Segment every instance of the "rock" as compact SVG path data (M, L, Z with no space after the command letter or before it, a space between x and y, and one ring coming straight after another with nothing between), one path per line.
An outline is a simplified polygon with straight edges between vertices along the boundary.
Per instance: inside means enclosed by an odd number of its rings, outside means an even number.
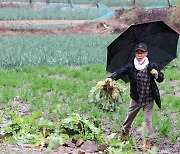
M98 150L102 151L106 150L109 146L108 144L104 144L98 148L100 149Z
M23 147L21 148L25 147L26 148L30 148L34 147L30 144L23 144L25 145L21 144L23 145L19 145Z
M114 28L113 32L114 34L118 34L122 32L122 31L119 27L115 27L117 28Z
M79 154L78 150L76 149L71 149L71 151L69 151L69 154Z
M20 96L15 96L14 99L14 101L19 101L20 100Z
M72 148L63 146L59 146L57 150L58 151L52 150L55 151L50 154L78 154L78 150L76 148Z
M78 141L76 143L76 147L80 147L84 142L84 140L82 139L78 139Z
M169 154L169 151L167 150L162 150L161 153L165 154Z
M111 130L110 129L106 129L103 131L106 135L110 135L111 134Z
M62 145L69 147L74 148L75 148L75 144L73 143L69 140L67 141Z
M0 133L0 139L3 140L8 137L12 136L12 134L11 133L7 133L3 134L5 133Z
M78 154L86 154L84 153L86 152L81 149L79 149Z
M88 141L85 142L80 148L81 150L91 152L97 152L99 148L98 149L98 145L94 142L88 140Z
M5 138L5 134L1 133L0 134L0 139L4 139Z

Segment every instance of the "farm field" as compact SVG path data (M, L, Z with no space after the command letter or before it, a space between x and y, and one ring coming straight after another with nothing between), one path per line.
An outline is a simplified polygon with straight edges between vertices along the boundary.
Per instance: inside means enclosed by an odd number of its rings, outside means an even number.
M72 35L56 36L28 36L1 37L1 49L3 49L1 68L5 68L0 70L1 86L1 116L6 117L12 116L19 117L28 116L37 112L47 120L57 123L57 119L62 119L73 113L77 113L82 116L90 117L94 117L102 122L105 126L104 131L107 133L116 133L120 130L120 125L123 121L126 115L125 115L129 102L129 85L127 85L120 80L120 84L127 87L124 93L124 98L126 103L120 105L120 108L114 113L101 111L97 106L89 102L88 94L91 89L99 80L103 80L110 74L105 71L106 51L106 46L118 36L116 35L90 35L86 36L82 35ZM156 128L158 133L156 144L160 145L161 150L165 149L170 151L177 152L179 145L178 139L179 121L179 103L180 99L179 64L179 57L163 71L166 78L164 83L159 84L162 95L162 111L159 111L156 106L153 117L153 124ZM11 138L4 143L22 143L26 144L32 141L27 140ZM137 130L143 121L142 116L138 116L134 124L134 133L138 132ZM62 63L64 59L68 60L66 64ZM79 49L81 54L75 50L75 47ZM2 123L7 122L2 119L1 118ZM63 46L59 43L64 41ZM177 50L179 54L180 45ZM83 46L80 44L84 41ZM59 53L62 57L58 57ZM170 143L173 148L170 148ZM94 57L95 54L99 56ZM69 44L71 41L71 47ZM7 47L7 45L13 48ZM68 52L63 52L63 50Z
M122 142L114 136L120 131L123 122L125 118L130 99L129 96L129 85L120 80L117 81L124 89L123 96L123 100L114 112L106 111L99 108L96 104L92 103L89 97L90 92L97 82L105 79L111 74L106 72L107 50L107 46L132 24L146 22L150 17L150 21L162 19L179 33L178 19L173 25L170 21L169 12L174 11L178 11L176 8L148 10L137 9L129 13L115 8L120 5L120 1L116 0L112 2L108 0L102 0L102 3L109 7L111 11L115 12L113 19L102 19L94 20L103 15L104 12L98 11L84 13L67 9L65 13L58 11L42 12L37 15L38 10L32 13L32 10L25 10L13 8L0 8L0 55L1 59L0 64L0 153L35 153L39 154L50 153L60 153L64 154L69 153L75 154L76 153L108 153L118 154L131 153L144 153L158 154L171 153L178 154L180 150L180 117L179 113L180 109L180 39L178 44L177 53L178 57L162 70L165 75L165 79L163 83L158 84L161 94L162 108L160 111L155 104L153 115L153 127L157 130L153 140L153 148L150 150L141 150L141 146L145 141L143 127L143 112L141 111L134 121L131 136L127 142ZM87 0L76 0L74 4L81 4L95 9L95 6ZM144 0L142 6L158 3L160 1L148 2ZM122 5L131 6L129 1L121 1ZM24 0L19 0L14 6L23 5L18 2L27 2ZM140 13L138 17L132 15L137 12ZM60 1L52 0L50 4L59 2ZM39 0L32 2L37 3L45 1ZM144 18L140 15L146 13ZM176 0L171 2L176 5ZM6 0L6 2L13 2L10 0ZM136 4L140 5L139 0ZM67 2L62 0L61 3Z

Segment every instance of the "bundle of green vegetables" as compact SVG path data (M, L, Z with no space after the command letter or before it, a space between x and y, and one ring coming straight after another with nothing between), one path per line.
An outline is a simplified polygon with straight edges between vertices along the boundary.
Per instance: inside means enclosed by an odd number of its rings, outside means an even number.
M120 102L123 102L122 94L124 90L123 86L122 86L117 82L116 81L111 79L112 78L108 78L102 81L97 82L96 86L91 89L89 97L90 98L90 102L92 102L99 106L102 109L110 111L115 111L118 106L119 106Z

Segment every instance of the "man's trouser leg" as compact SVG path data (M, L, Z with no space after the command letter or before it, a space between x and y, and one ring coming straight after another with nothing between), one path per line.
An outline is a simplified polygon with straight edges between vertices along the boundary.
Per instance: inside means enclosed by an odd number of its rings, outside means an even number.
M143 107L144 117L144 118L148 132L147 135L147 137L151 137L153 135L152 120L152 115L154 102L152 100L152 102Z
M123 122L122 130L124 133L128 133L130 131L131 127L131 125L134 119L139 111L141 107L139 106L138 105L134 100L131 100L130 102L130 106L129 106L126 119L124 123Z

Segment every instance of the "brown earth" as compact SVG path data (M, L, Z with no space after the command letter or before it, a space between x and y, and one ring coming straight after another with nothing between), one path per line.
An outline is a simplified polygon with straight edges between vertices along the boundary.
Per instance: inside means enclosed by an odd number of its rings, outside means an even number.
M114 32L114 28L115 30L117 26L119 28L122 30L124 30L128 28L128 24L124 23L119 24L119 21L115 20L105 20L97 22L91 22L91 23L85 20L84 21L82 20L36 20L24 21L20 20L22 21L0 21L0 35L26 35L47 34L68 34L72 33L77 34L110 34ZM33 25L36 24L46 25L49 24L63 24L66 23L72 23L70 24L83 23L81 24L72 26L68 26L60 29L56 28L57 29L41 29L33 28ZM28 23L28 26L32 25L32 28L24 29L5 28L6 25L12 25L10 26L21 25L27 25Z
M106 34L121 33L125 30L132 24L144 23L152 21L162 20L168 25L172 28L179 33L180 33L180 25L178 24L180 21L171 22L170 17L170 16L175 9L176 8L171 8L167 9L167 8L160 9L146 10L141 8L133 9L128 12L123 9L119 9L115 10L115 16L113 20L104 20L95 22L91 22L86 20L32 20L4 21L0 21L0 35L35 35L40 34L38 35L57 34L68 34L72 33L77 34ZM65 26L62 28L58 27L54 28L35 28L34 25L48 25L67 24L72 26ZM28 25L28 28L22 28L18 29L12 27L17 25ZM11 28L7 28L6 25L11 25ZM136 16L132 15L136 13ZM77 26L77 23L81 23L79 24Z
M177 143L170 143L170 141L167 136L160 134L155 129L155 137L152 141L152 146L155 146L157 150L157 154L168 154L172 153L175 154L179 154L180 148L180 144L179 137L176 142ZM47 152L47 148L42 146L36 147L32 145L26 144L20 145L4 144L0 144L0 154L4 154L8 153L19 154L33 153L34 154L44 154ZM65 146L60 146L56 149L55 150L51 150L50 154L68 154L66 153L73 154L83 153L86 154L97 154L97 152L87 151L81 149L81 146L80 148L73 145L71 145L75 143L70 142ZM18 101L18 97L19 96L15 97L13 101L8 102L8 106L9 105L15 108L17 107L21 116L25 116L30 114L29 109L30 105L31 104ZM141 147L142 145L142 138L141 127L139 126L137 127L132 129L131 137L135 138L136 139L137 147ZM113 133L110 126L114 124L115 122L116 121L109 120L105 120L105 124L104 133L108 135L112 134ZM171 113L170 115L171 121L172 119L173 130L178 132L177 127L177 122L176 115L178 115L178 113ZM92 145L90 149L92 149L97 146L93 144ZM47 112L44 112L42 115L46 117ZM163 116L168 116L163 114L165 113L159 111ZM171 82L179 82L179 80L175 80ZM0 108L3 107L1 103ZM157 140L160 139L160 141Z
M0 34L1 36L8 35L38 35L57 34L73 34L71 33L78 34L108 34L121 33L128 28L130 24L126 23L127 22L120 20L114 19L112 20L106 20L95 22L82 21L82 20L75 21L71 20L67 21L61 20L41 20L21 21L0 21ZM24 29L5 28L5 25L15 25L24 24L28 25L41 24L57 24L68 23L66 22L74 24L78 22L82 22L82 24L72 26L68 26L63 28L57 29L41 29L33 28L33 25L32 28ZM172 25L168 25L173 28L178 32L180 33L180 28Z

